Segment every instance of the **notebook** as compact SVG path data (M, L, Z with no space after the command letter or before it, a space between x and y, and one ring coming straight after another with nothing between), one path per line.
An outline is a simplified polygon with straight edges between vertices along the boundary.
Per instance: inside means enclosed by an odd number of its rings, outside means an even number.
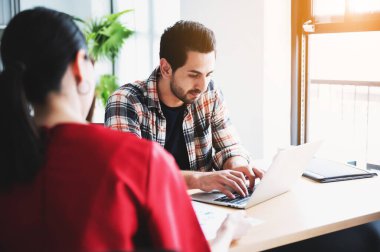
M338 181L342 181L354 179L370 178L371 177L377 176L377 174L355 167L355 166L326 159L315 158L311 160L303 175L303 176L319 182L324 183Z
M269 168L259 183L248 197L239 197L233 200L229 199L223 194L218 191L214 191L209 193L204 192L196 193L191 195L192 200L202 202L236 208L245 209L253 206L289 191L293 185L302 175L308 164L322 143L319 140L318 142L308 143L279 150L273 159Z

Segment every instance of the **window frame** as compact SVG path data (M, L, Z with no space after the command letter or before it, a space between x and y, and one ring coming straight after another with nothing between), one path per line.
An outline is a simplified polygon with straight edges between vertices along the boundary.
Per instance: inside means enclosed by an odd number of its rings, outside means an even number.
M353 14L346 10L343 21L336 21L338 16L331 16L331 22L319 22L313 15L313 0L292 0L292 14L291 27L292 31L291 36L292 45L291 80L292 95L291 110L291 143L295 145L304 144L307 140L308 134L307 130L308 116L308 104L309 100L308 93L308 86L310 82L308 72L309 61L308 42L308 35L313 34L353 32L380 31L380 12L368 14ZM304 25L307 21L310 29L312 30L304 31ZM347 10L348 0L345 2Z

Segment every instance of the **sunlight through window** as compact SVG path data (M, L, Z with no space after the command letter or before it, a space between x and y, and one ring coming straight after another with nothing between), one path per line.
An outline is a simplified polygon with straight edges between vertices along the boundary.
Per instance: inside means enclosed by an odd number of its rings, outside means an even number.
M340 16L344 15L345 11L345 0L314 0L313 3L313 15L316 16Z
M380 0L313 0L313 16L321 18L325 20L330 17L344 16L350 14L372 14L380 12Z
M380 32L370 32L343 33L333 34L314 34L309 37L310 77L309 96L308 140L325 139L326 143L320 153L321 157L340 160L344 162L355 161L358 166L365 168L367 164L380 164L379 152L380 148L380 80L380 65L378 61L380 57Z
M351 13L359 14L363 14L367 13L370 14L378 12L380 12L380 0L352 0L350 1L349 2L349 9Z

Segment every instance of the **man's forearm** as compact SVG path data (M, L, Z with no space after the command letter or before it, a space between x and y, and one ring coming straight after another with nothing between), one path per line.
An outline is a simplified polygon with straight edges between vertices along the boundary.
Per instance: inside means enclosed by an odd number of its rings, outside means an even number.
M198 180L201 172L191 171L181 171L182 174L185 180L186 184L189 190L190 189L199 189L200 187L199 182Z
M223 169L232 169L237 167L246 166L248 165L248 161L244 158L240 156L233 156L226 160L223 165Z
M199 189L202 187L200 179L205 174L204 172L192 171L181 171L182 174L185 180L188 189ZM248 165L248 161L244 158L240 156L235 156L226 160L223 166L224 171L225 169L229 170L237 167L246 166Z

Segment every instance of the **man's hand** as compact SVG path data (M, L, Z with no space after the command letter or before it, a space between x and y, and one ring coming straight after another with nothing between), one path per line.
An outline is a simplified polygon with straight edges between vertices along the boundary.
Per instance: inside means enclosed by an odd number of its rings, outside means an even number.
M259 178L261 179L263 177L264 173L262 170L251 165L244 159L240 157L236 156L237 157L232 157L230 158L224 163L223 168L225 170L230 170L242 172L249 181L249 188L252 190L255 184L255 178Z
M209 192L213 190L218 190L230 198L235 198L232 192L234 191L238 193L243 196L248 196L248 191L246 187L244 174L240 171L226 170L221 171L205 172L188 172L184 171L182 172L184 176L189 189L200 189L204 191Z
M249 181L249 188L252 190L255 184L255 179L258 178L262 178L264 173L263 172L263 171L255 167L247 165L243 166L240 166L232 168L229 170L239 171L243 173Z
M198 179L199 183L199 188L204 191L208 192L214 190L214 189L218 190L226 195L230 198L235 198L231 191L234 191L238 193L243 196L248 196L248 191L246 187L245 180L243 173L238 171L226 170L221 171L207 172L200 175Z

